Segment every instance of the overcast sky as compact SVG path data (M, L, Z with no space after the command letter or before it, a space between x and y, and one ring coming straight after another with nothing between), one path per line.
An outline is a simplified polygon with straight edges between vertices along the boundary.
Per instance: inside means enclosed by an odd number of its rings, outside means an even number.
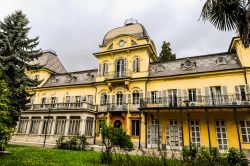
M177 54L177 58L207 54L227 51L232 38L236 34L232 32L222 32L217 30L208 22L205 23L199 20L200 13L205 0L122 0L32 0L0 0L0 19L2 20L6 15L10 14L16 10L22 10L27 16L30 21L30 26L32 27L31 34L32 37L39 36L41 49L52 49L57 53L66 70L71 71L76 71L96 68L98 63L93 54L99 50L98 44L101 44L103 38L106 33L113 28L123 26L124 21L128 18L134 18L143 24L151 38L156 44L158 53L160 52L163 41L170 41L173 52Z

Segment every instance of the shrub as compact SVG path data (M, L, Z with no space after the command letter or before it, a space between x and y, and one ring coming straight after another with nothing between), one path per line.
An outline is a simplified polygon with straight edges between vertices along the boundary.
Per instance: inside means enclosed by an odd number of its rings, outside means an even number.
M249 163L244 153L243 152L238 150L234 148L230 148L227 154L226 160L227 160L228 165L241 166L248 166Z
M89 144L87 142L87 138L83 135L79 136L75 136L68 139L67 138L66 140L64 136L60 136L58 140L56 140L56 145L58 149L62 149L79 150L86 150L86 148L87 148Z

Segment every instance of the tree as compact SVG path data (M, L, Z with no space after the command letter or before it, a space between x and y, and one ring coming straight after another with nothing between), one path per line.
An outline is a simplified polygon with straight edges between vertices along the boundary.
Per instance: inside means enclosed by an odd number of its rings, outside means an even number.
M36 65L32 65L30 62L36 59L42 55L41 49L36 49L39 43L38 41L38 37L31 39L28 36L31 28L27 26L29 22L26 16L21 11L17 11L12 14L5 17L3 21L0 21L0 68L3 72L3 78L7 84L9 88L10 92L10 103L11 109L9 109L13 121L12 125L15 126L21 111L25 110L25 106L29 101L29 95L26 90L27 88L37 86L39 82L28 77L25 73L26 70L37 70L42 66Z
M244 46L244 47L248 47L250 43L250 10L249 12L250 6L250 0L207 0L202 9L201 16L201 17L204 21L208 20L210 22L218 29L222 31L232 31L232 30L236 31L239 35Z
M176 60L176 56L173 52L172 54L172 49L170 48L170 44L169 42L165 42L164 40L162 47L162 49L158 58L158 62L164 62Z
M107 126L107 124L105 123L101 123L101 132L102 142L105 147L105 151L102 151L102 154L101 159L102 163L111 163L112 161L112 155L114 151L114 147L117 147L123 150L125 150L129 151L133 150L133 144L130 138L122 128L118 128L111 126Z
M2 79L2 75L0 70L0 151L4 151L5 149L5 147L9 139L11 134L14 130L14 129L11 124L12 124L12 119L9 112L10 107L9 106L9 90L7 85L5 81L3 80Z

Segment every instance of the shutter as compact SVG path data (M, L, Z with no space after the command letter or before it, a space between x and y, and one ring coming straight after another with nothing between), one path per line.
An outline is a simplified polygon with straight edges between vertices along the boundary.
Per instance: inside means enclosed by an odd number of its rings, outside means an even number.
M66 98L67 97L63 96L63 100L62 103L66 103Z
M100 105L104 105L104 96L102 94L100 97Z
M138 72L140 72L140 59L139 57L137 63L138 61Z
M118 58L117 60L116 58L114 67L115 71L115 74L117 74L117 62Z
M111 103L110 102L110 95L107 95L107 104Z
M182 106L182 96L181 89L177 89L177 104L178 106Z
M187 89L183 89L182 92L183 96L183 100L188 100L189 99L188 96L188 90Z
M116 103L115 100L115 95L112 95L112 103L110 104L115 104Z
M162 91L158 91L158 103L162 103Z
M50 100L49 101L49 97L47 97L45 103L48 104L49 104Z
M197 98L198 102L201 102L202 101L201 90L199 87L198 89L196 89L197 94Z
M142 104L143 102L143 93L139 93L139 99L140 97L139 103Z
M146 101L147 103L151 103L151 95L150 94L152 93L148 92L147 91Z
M135 65L136 67L135 62L136 58L135 60L134 58L133 62L132 66L133 64L132 69L134 73L136 70L136 69Z
M248 83L246 86L246 93L249 94L250 94L250 85Z
M123 94L123 104L126 104L126 94Z
M227 86L223 86L221 87L222 91L222 95L225 95L223 96L227 95Z
M131 94L128 94L128 104L129 104L133 103L131 101Z
M235 91L237 100L241 100L241 98L240 89L238 85L236 86L235 87Z
M210 96L210 88L209 87L205 87L205 96L208 97Z

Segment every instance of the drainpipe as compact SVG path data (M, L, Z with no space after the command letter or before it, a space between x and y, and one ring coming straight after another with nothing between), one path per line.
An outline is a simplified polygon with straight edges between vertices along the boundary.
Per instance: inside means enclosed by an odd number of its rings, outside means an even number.
M45 147L47 134L48 123L50 119L51 108L49 108L48 111L48 118L46 122L45 131L45 135L44 139L43 148Z
M97 119L96 121L97 114L95 114L95 118L94 129L94 144L96 144L96 125ZM98 106L96 105L97 97L97 87L92 84L95 89L95 105ZM98 110L97 108L95 109Z
M245 82L246 86L248 83L247 78L246 67L242 68L244 69L244 74Z

